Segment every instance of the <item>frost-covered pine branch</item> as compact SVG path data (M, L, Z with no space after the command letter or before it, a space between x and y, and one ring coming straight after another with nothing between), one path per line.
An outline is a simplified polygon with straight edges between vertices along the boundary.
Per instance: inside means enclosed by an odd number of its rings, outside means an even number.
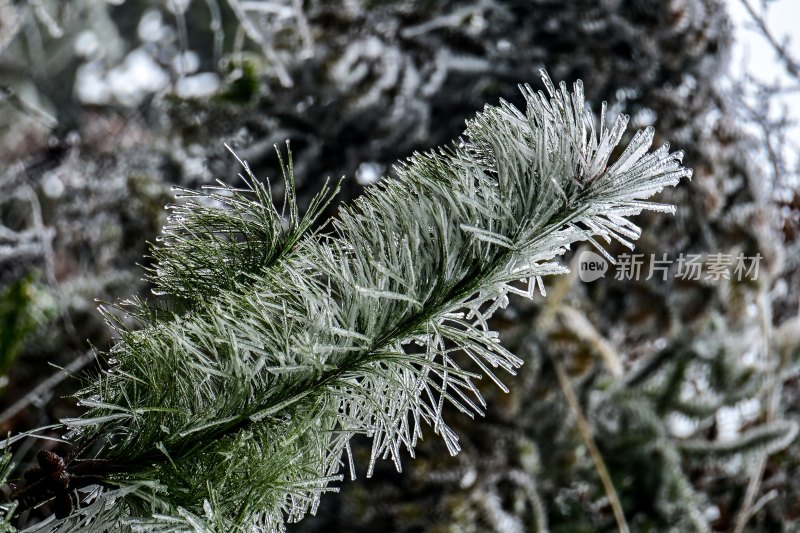
M504 102L486 109L469 122L463 139L455 145L416 155L397 167L398 178L385 180L341 212L328 231L310 232L311 221L330 196L326 190L315 202L311 218L300 220L292 193L291 166L288 170L288 215L275 209L268 189L250 178L246 192L224 188L175 210L151 273L159 291L190 303L176 312L160 313L140 304L141 329L118 327L120 339L110 354L108 370L89 382L79 396L87 414L64 422L81 458L96 457L92 481L73 474L70 489L84 490L80 508L59 512L67 521L49 522L42 527L99 531L127 526L155 531L274 531L314 510L322 493L354 467L348 443L355 434L372 438L370 470L377 460L388 457L400 468L404 448L411 455L426 426L443 439L451 453L459 452L458 438L442 416L447 404L472 417L486 409L475 382L486 377L504 389L499 373L513 373L523 362L503 347L488 322L493 312L507 304L510 293L531 297L537 287L543 291L542 277L567 270L552 260L579 241L616 240L630 247L640 230L627 218L645 209L670 212L672 208L646 199L690 174L666 145L649 154L653 128L637 133L615 162L609 161L626 128L625 115L606 128L605 104L596 130L594 117L586 110L580 81L570 94L563 82L557 89L544 74L548 95L523 87L527 108L524 113ZM19 499L23 509L50 497L34 486ZM86 463L67 457L64 472Z

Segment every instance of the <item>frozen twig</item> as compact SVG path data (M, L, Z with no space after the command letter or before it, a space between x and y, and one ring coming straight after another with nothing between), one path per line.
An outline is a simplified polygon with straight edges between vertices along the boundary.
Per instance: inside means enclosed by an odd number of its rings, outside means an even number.
M303 9L303 0L293 0L293 5L298 26L299 31L303 42L303 55L307 58L313 56L314 52L314 42L307 19Z
M35 404L39 402L58 385L68 377L86 366L96 358L96 353L92 350L77 358L65 367L59 370L50 376L10 406L0 414L0 425L5 423L30 405Z
M761 34L769 43L774 50L789 74L794 77L800 79L800 64L788 50L785 44L780 43L769 28L763 15L756 12L748 0L740 0L740 2L747 11Z
M588 422L583 413L577 398L566 373L561 364L555 357L551 359L557 374L560 386L576 421L577 427L593 461L607 496L620 532L625 533L629 531L622 506L604 461L592 435L591 429Z
M54 38L59 38L63 36L63 30L56 20L55 20L45 8L41 0L29 0L37 19L46 27L50 36Z
M5 86L0 86L0 103L6 102L21 113L29 116L49 129L54 128L59 124L56 118L39 107L31 104L19 97L11 87ZM2 53L2 44L0 41L0 53Z
M58 300L60 312L64 320L65 327L70 334L76 337L78 335L67 306L64 301L65 299L59 283L55 275L55 262L52 241L54 232L44 224L41 207L38 197L33 189L26 184L22 189L29 199L32 209L32 214L34 227L39 235L43 253L45 268L45 273L48 283L58 294Z
M222 56L225 34L222 22L222 16L219 4L216 0L206 0L210 15L209 29L214 34L214 42L213 51L214 65L217 65Z
M570 329L582 340L590 344L599 354L607 370L615 377L622 377L624 371L621 359L614 349L582 312L574 308L567 305L563 305L558 308L558 313Z
M288 88L293 86L293 82L285 66L272 45L256 27L248 16L245 8L239 0L228 0L228 4L234 12L240 22L241 28L247 36L261 47L262 51L274 68L281 85Z
M747 523L753 514L754 506L766 467L769 453L765 450L758 454L746 491L742 506L737 516L734 533L742 533ZM767 401L765 417L765 422L771 422L779 415L780 405L780 398L782 390L782 382L779 378L787 361L784 356L779 356L779 360L770 371L769 381L766 388ZM762 338L761 350L763 359L767 359L770 355L769 344L771 336L771 314L767 301L767 295L764 287L761 287L758 296L757 306Z
M0 54L2 54L8 46L16 37L22 28L24 20L24 17L19 13L18 9L9 2L3 1L0 5L0 15L2 15L2 22L0 22L0 27L3 31L0 31Z

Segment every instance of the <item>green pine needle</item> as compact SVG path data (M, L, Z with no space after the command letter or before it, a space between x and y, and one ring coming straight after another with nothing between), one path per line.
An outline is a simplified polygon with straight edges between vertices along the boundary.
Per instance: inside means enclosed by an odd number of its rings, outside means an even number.
M468 123L464 139L455 145L416 155L397 167L397 178L384 180L343 211L327 232L312 232L312 225L334 193L327 186L301 220L295 200L290 156L286 169L287 196L283 210L275 209L269 186L258 182L247 169L244 190L224 186L200 193L182 191L189 200L173 210L149 275L159 292L186 302L184 312L158 315L142 311L143 328L131 331L117 324L120 340L110 354L109 368L79 394L86 414L64 422L80 449L94 450L115 464L107 482L119 489L97 489L61 530L100 531L128 527L157 531L274 531L316 509L320 497L345 470L354 471L348 443L358 433L372 438L370 473L377 459L389 458L400 468L404 450L411 455L426 425L443 438L452 454L459 451L458 437L444 420L445 403L473 417L486 408L474 381L486 377L504 389L501 374L512 374L523 362L503 347L487 322L494 312L508 303L509 292L531 297L537 287L543 292L542 277L567 271L553 259L577 242L616 239L627 245L641 232L628 218L644 209L671 212L673 208L646 199L690 174L666 145L648 154L654 130L639 131L614 164L609 162L628 121L623 115L608 129L603 105L599 132L585 106L580 81L570 94L563 83L556 89L544 73L548 95L522 87L528 109L523 113L506 102L487 108Z

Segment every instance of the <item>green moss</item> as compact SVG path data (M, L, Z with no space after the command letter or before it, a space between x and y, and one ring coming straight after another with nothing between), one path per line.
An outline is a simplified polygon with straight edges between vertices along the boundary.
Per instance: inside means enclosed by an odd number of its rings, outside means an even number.
M219 99L227 102L240 105L250 103L259 92L260 84L258 77L258 69L255 63L252 59L243 59L238 61L231 61L228 67L228 73L224 87L220 92L218 96Z
M26 339L32 333L41 325L51 319L54 309L54 303L51 295L34 281L34 275L29 275L11 284L0 293L0 373L5 373L9 368L23 347Z

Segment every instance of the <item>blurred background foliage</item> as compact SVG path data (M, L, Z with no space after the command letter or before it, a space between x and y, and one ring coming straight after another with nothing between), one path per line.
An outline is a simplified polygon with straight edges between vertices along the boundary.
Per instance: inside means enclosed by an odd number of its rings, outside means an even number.
M538 69L546 66L554 80L583 80L588 100L630 115L633 128L656 125L657 139L684 150L695 177L660 198L678 206L677 216L644 215L637 252L676 259L680 253L763 255L758 280L605 279L586 285L572 275L549 281L547 298L515 303L495 319L505 344L527 361L521 374L508 380L510 394L484 387L490 408L485 420L474 422L452 414L464 451L452 458L436 439L426 439L400 475L386 462L370 480L362 477L369 448L356 448L362 478L343 482L341 494L325 496L318 514L290 528L296 531L600 531L617 529L616 505L633 531L790 531L800 516L800 447L796 444L800 353L800 199L791 147L784 145L787 124L771 124L756 110L768 106L775 93L732 77L728 67L733 35L722 0L467 0L286 0L282 1L206 0L0 0L0 374L0 429L18 433L76 413L69 395L79 384L65 375L97 364L89 347L108 348L110 332L95 309L97 302L148 294L140 263L147 264L147 242L157 238L174 185L197 187L217 179L236 184L237 164L222 146L225 141L263 178L280 176L273 145L291 139L301 204L306 204L328 176L347 176L341 198L348 200L392 170L392 162L458 137L468 116L501 98L520 103L517 84L538 80ZM21 470L32 461L30 443L12 450Z

